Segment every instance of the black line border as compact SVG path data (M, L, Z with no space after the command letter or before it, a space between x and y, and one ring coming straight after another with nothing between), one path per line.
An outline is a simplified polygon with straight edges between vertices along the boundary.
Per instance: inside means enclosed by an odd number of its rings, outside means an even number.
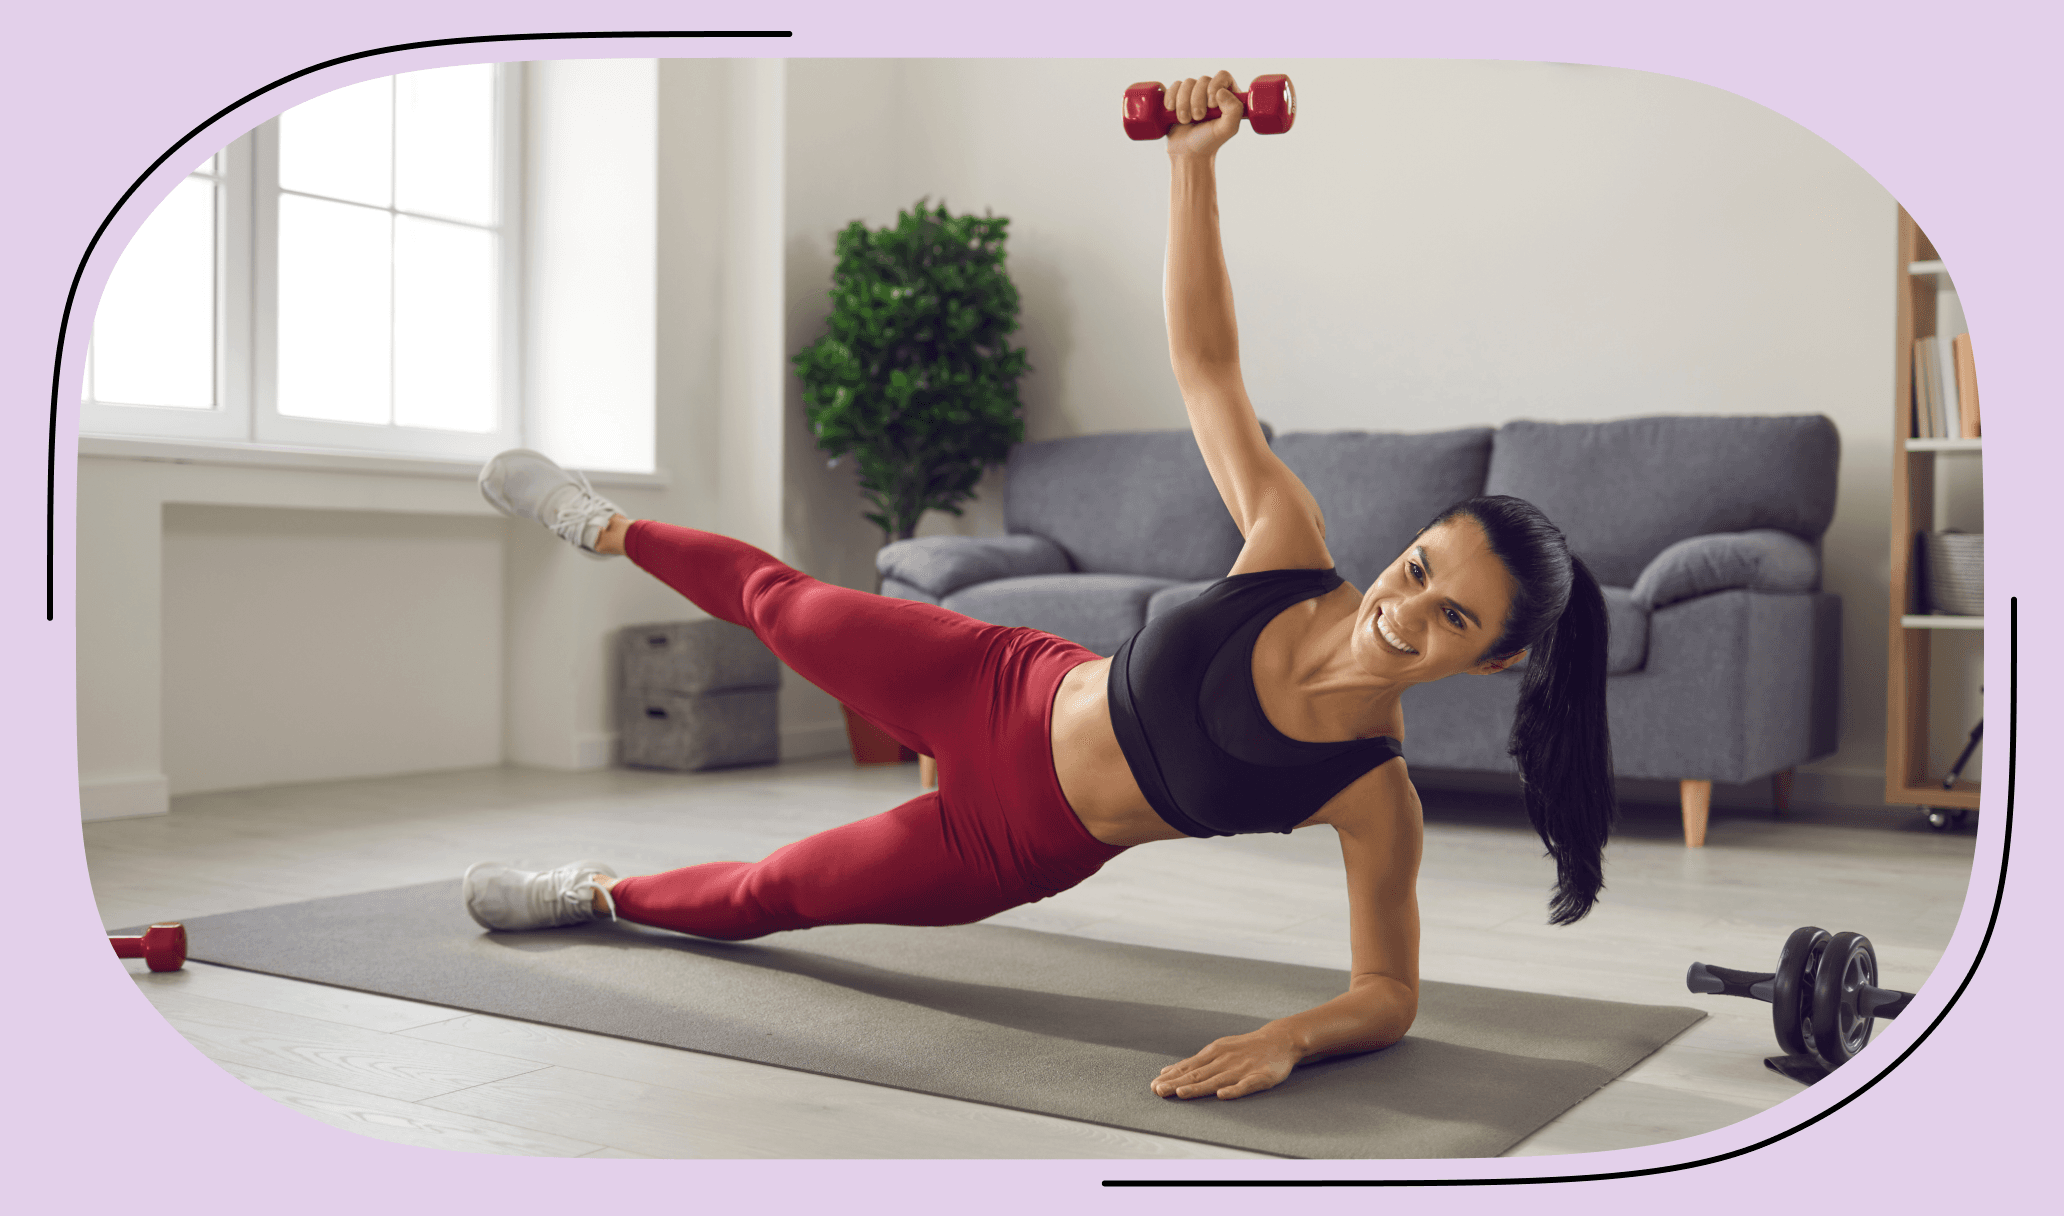
M585 31L454 37L395 44L332 58L279 78L244 95L202 121L155 159L117 200L97 228L80 259L61 314L51 381L46 470L46 622L54 622L55 550L54 540L56 443L63 351L80 282L93 254L112 221L142 185L171 157L219 121L261 96L299 78L349 62L381 55L442 46L560 40L743 38L793 38L792 30L718 30L714 31Z
M1990 945L2004 895L2012 837L2018 734L2018 597L2008 598L2009 689L2008 702L2009 721L2006 805L1999 878L1985 933L1967 973L1933 1022L1895 1059L1849 1095L1792 1128L1742 1148L1693 1161L1642 1169L1560 1176L1460 1179L1208 1180L1104 1179L1100 1185L1107 1188L1385 1187L1500 1186L1616 1180L1677 1172L1730 1160L1785 1139L1825 1119L1863 1095L1923 1045L1953 1009L1972 980Z

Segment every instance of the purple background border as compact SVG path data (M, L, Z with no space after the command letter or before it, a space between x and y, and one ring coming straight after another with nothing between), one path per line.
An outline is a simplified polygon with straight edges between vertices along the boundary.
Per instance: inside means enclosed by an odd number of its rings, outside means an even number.
M718 5L601 0L576 6L467 0L372 0L322 9L206 0L178 7L122 3L16 12L5 92L13 186L0 201L16 235L0 254L0 365L7 379L7 561L0 566L9 696L0 741L16 779L5 831L24 890L10 952L10 1191L91 1211L140 1202L321 1211L519 1199L526 1207L627 1199L776 1202L822 1196L859 1209L962 1205L1029 1211L1058 1203L1223 1209L1259 1200L1246 1192L1101 1190L1100 1178L1492 1178L1650 1169L1733 1150L1795 1125L1852 1091L1925 1029L1977 952L2001 862L2006 783L1988 784L1970 904L1934 981L1849 1071L1755 1118L1694 1140L1585 1157L1418 1163L758 1162L591 1162L469 1156L389 1145L331 1129L260 1097L198 1054L156 1015L102 943L79 841L72 629L76 396L63 403L57 466L57 621L43 620L44 465L52 354L65 291L94 228L139 172L194 124L246 92L323 60L404 41L546 30L789 28L784 42L522 43L425 51L348 64L275 91L231 128L195 141L198 154L291 103L364 77L449 62L613 55L1167 56L1173 76L1216 56L1329 55L1582 62L1672 75L1725 89L1786 115L1858 162L1923 222L1950 264L1987 366L1988 495L1994 554L1987 686L1996 754L2006 736L2006 597L2020 596L2024 636L2046 637L2057 575L1999 555L2048 553L2033 524L2046 444L2058 441L2054 336L2064 331L2057 213L2058 19L2052 5L1750 2L1698 10L1645 3L1468 3L1441 7L1307 6L1288 19L1257 20L1250 5L1190 4L1182 17L1131 17L1081 0L997 9L945 3ZM1985 967L1928 1044L1846 1109L1785 1141L1721 1164L1643 1178L1551 1186L1442 1189L1442 1208L1475 1211L1511 1205L1734 1207L1770 1195L1924 1203L2042 1191L2055 1115L2044 1099L2061 1071L2039 1036L2058 993L2049 931L2064 903L2036 865L2056 854L2055 765L2022 752L2013 875ZM112 257L191 157L181 153L117 217L81 286L79 312L88 316ZM2060 715L2032 654L2022 665L2021 739L2051 739ZM1312 1205L1383 1203L1367 1192L1310 1191Z

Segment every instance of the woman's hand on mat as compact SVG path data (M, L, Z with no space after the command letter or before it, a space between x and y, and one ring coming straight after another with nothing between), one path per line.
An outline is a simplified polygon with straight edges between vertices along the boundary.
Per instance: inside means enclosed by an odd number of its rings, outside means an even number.
M1149 1087L1159 1096L1189 1099L1213 1094L1221 1099L1234 1099L1275 1086L1288 1077L1302 1055L1287 1034L1265 1027L1253 1032L1218 1039L1196 1055L1163 1069Z
M1208 157L1241 130L1244 107L1234 92L1235 82L1230 72L1222 70L1212 77L1194 78L1173 82L1165 88L1165 103L1179 121L1167 133L1168 151L1171 157L1194 156ZM1222 111L1216 121L1203 122L1203 115L1214 106Z

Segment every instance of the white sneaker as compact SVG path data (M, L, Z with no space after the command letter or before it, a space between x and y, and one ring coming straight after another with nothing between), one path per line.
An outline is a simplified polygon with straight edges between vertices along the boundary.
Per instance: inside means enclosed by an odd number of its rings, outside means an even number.
M534 520L584 551L594 555L596 542L614 515L623 513L616 505L595 493L582 473L565 470L539 452L519 448L498 454L483 467L478 482L483 498L505 515Z
M523 871L500 863L482 862L470 867L464 876L463 897L467 912L483 927L492 930L524 930L571 925L594 920L593 894L600 891L612 921L616 919L613 899L596 876L617 877L614 871L600 862L579 861L544 872Z

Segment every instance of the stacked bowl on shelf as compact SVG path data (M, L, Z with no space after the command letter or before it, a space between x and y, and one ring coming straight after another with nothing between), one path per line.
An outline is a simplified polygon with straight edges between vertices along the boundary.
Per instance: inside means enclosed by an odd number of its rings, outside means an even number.
M1925 572L1927 607L1930 611L1954 615L1982 616L1984 612L1983 577L1983 534L1947 530L1925 534Z

